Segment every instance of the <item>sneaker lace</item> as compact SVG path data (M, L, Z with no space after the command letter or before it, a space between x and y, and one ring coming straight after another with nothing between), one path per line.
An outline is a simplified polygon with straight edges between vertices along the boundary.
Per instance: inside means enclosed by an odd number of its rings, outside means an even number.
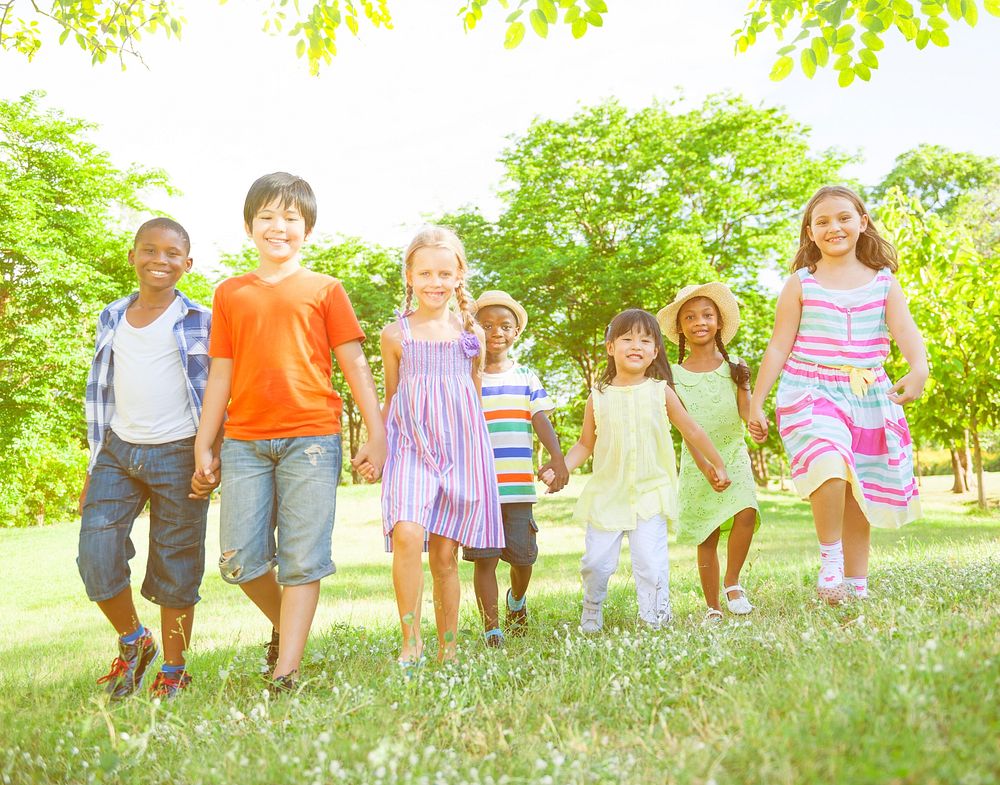
M183 678L183 671L175 673L166 673L161 671L156 674L151 690L154 695L167 692L171 688L175 688L180 686Z
M129 664L120 657L116 657L112 662L109 672L105 675L97 679L97 684L103 684L126 674L129 669Z

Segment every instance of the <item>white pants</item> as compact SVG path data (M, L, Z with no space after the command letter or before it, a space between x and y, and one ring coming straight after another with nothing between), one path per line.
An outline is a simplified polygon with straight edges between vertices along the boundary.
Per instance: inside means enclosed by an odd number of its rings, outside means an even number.
M601 606L606 598L609 579L617 570L623 536L628 535L640 617L644 622L656 626L669 621L672 615L669 597L669 564L666 520L660 516L638 521L636 529L629 531L606 531L587 525L585 550L581 563L585 607L597 608Z

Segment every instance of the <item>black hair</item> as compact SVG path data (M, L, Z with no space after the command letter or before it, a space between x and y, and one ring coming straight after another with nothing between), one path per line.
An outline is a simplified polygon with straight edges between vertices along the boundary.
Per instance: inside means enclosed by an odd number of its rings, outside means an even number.
M712 300L716 311L717 321L717 330L715 336L715 343L716 347L723 357L725 362L729 365L730 374L733 381L738 387L748 390L750 389L750 370L748 366L732 362L729 356L721 337L723 326L722 318L718 308ZM678 364L682 363L684 359L686 344L685 336L679 325L679 312L678 314L678 333L679 337Z
M305 222L305 228L307 235L316 224L317 206L315 195L309 183L300 177L284 172L276 172L258 178L251 186L246 196L243 213L245 226L250 227L256 214L264 207L276 200L284 207L295 207L301 214Z
M164 229L175 232L181 237L185 245L185 251L190 254L191 244L190 237L186 229L179 223L167 217L157 217L147 221L140 226L135 235L133 246L138 245L140 237L145 231L156 228Z
M656 319L653 315L643 309L628 309L614 317L606 329L604 339L606 344L629 332L637 331L653 337L658 354L645 372L645 377L664 380L673 388L674 382L661 331ZM614 357L609 355L608 364L596 385L597 390L602 392L613 380L617 373Z

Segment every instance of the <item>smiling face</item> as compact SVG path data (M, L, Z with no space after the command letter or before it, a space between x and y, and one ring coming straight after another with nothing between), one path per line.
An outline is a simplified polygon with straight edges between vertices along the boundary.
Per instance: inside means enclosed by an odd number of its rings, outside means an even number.
M491 305L480 309L476 314L476 319L485 332L487 358L491 361L502 361L514 343L519 332L518 322L516 316L509 308L499 305Z
M615 368L618 373L626 372L630 374L643 375L657 357L658 353L657 340L653 334L643 331L636 326L618 336L612 341L606 343L607 352L614 360Z
M677 314L678 327L689 345L698 345L714 343L716 335L721 327L717 308L714 301L706 297L697 297L689 300L682 305Z
M282 203L278 198L258 209L253 218L252 224L245 228L258 250L262 262L281 264L297 257L302 245L309 234L304 217L295 204Z
M868 226L868 215L860 213L853 201L843 196L831 195L821 199L813 206L806 229L807 237L814 242L824 257L841 257L854 252L859 238Z
M450 248L435 246L421 246L409 258L406 273L406 283L412 287L414 297L424 307L431 310L437 310L447 305L461 280L459 261L454 251Z
M133 249L128 254L129 263L134 267L141 289L153 291L172 290L183 275L191 269L192 263L187 239L175 230L167 227L154 225L145 229L136 237Z

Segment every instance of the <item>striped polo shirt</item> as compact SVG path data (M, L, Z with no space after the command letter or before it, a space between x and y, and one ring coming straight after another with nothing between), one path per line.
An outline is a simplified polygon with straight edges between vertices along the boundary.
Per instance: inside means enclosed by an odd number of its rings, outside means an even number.
M535 503L537 499L534 482L533 443L532 416L538 413L550 411L555 408L535 373L515 362L511 368L501 373L482 373L482 397L485 416L494 455L501 503Z

